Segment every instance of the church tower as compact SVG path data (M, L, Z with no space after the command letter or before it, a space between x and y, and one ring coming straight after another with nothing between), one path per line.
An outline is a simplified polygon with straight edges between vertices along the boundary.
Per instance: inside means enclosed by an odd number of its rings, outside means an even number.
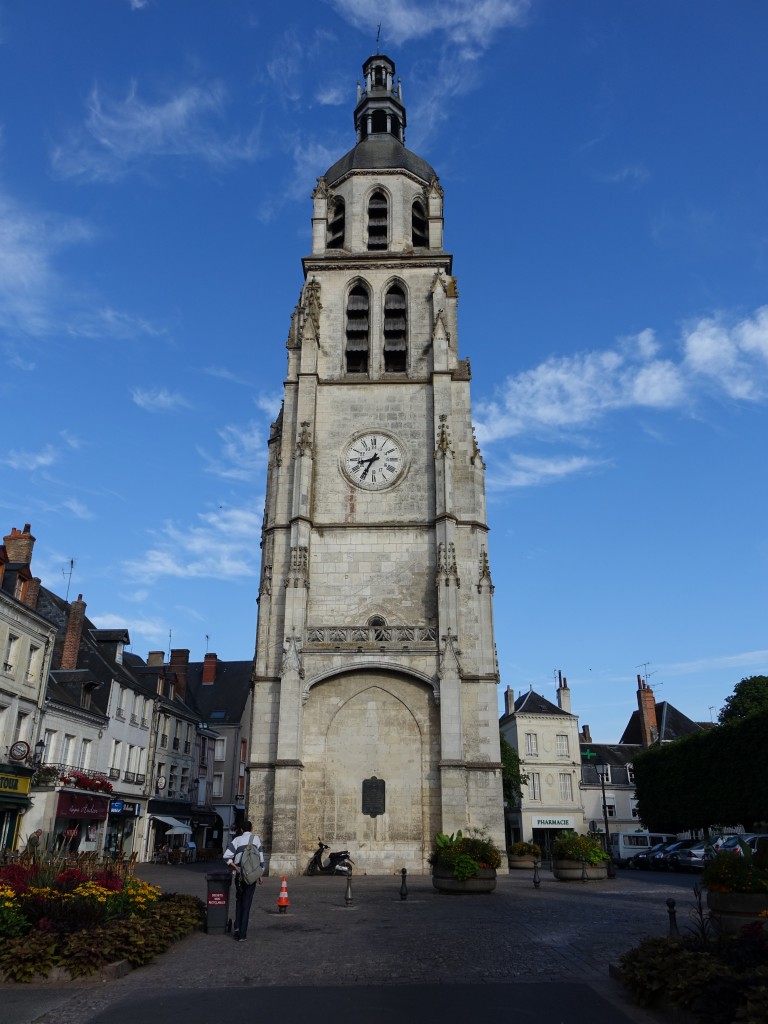
M356 145L321 177L313 194L312 253L303 259L304 285L291 321L283 407L271 430L262 543L248 812L278 874L303 871L320 836L330 846L347 848L360 871L425 871L435 832L484 827L503 849L504 837L497 702L498 671L495 653L483 466L471 423L469 360L458 358L457 291L450 254L443 249L443 192L431 165L405 148L406 112L393 61L379 53L365 61L354 114Z

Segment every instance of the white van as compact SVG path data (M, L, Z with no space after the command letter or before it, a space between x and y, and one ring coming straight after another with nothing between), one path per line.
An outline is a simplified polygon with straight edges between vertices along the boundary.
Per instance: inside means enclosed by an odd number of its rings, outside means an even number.
M610 849L612 860L619 866L626 866L630 859L640 853L646 852L652 847L661 843L670 843L677 840L677 835L637 831L635 832L619 832L610 834Z

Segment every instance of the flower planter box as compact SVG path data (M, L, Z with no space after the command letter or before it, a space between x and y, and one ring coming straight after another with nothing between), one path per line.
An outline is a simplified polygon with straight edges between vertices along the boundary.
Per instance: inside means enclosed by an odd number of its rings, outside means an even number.
M534 865L535 859L532 855L515 855L509 854L508 856L509 866L510 870L519 869L528 869L532 870Z
M465 880L458 880L451 871L438 866L433 869L432 878L434 888L440 892L458 894L476 894L493 892L496 886L496 870L492 868L480 868L476 875Z
M553 862L553 874L556 879L566 881L583 881L583 862L556 858ZM599 865L586 864L586 880L595 880L606 879L608 874L607 861Z
M768 912L768 894L760 893L733 893L707 892L707 904L710 911L710 916L721 933L726 934L734 934L739 932L743 926L757 921L762 913Z

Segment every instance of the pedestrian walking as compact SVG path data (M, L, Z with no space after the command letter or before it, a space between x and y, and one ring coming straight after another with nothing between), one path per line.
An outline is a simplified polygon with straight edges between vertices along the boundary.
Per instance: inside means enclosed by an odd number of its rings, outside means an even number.
M250 912L256 886L263 884L264 856L260 838L252 832L252 823L248 821L242 834L233 837L224 853L224 859L235 874L236 900L236 908L234 924L234 937L236 941L246 941Z

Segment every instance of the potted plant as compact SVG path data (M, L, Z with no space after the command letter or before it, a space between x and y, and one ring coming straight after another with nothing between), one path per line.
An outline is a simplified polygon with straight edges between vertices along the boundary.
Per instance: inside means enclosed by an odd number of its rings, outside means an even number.
M721 933L730 934L739 932L743 926L768 917L768 841L759 842L755 854L747 843L739 841L740 850L719 851L704 869L702 881L707 890L707 902L711 917Z
M562 831L555 839L553 845L553 875L560 880L591 880L607 878L607 870L608 854L604 851L599 839L590 835L582 835L572 831Z
M496 870L501 862L501 854L485 830L473 828L464 833L460 830L453 834L436 833L434 848L428 859L432 867L433 887L441 892L456 893L491 893L496 887Z
M523 869L532 868L535 862L541 860L541 849L539 845L533 842L519 841L512 844L508 851L508 859L510 869Z

